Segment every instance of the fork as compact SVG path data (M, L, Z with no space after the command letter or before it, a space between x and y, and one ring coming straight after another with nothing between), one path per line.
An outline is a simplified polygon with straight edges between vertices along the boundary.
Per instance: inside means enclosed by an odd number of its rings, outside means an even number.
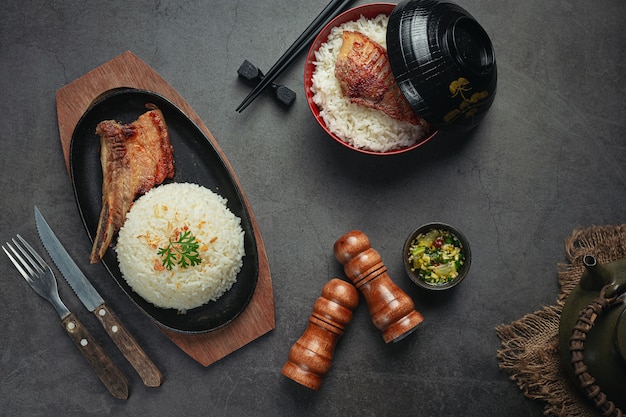
M12 245L8 242L1 247L20 273L37 294L51 303L60 317L63 327L111 394L118 399L127 399L129 394L127 380L110 358L90 334L87 329L60 299L56 279L52 270L30 245L18 234L16 239L12 237Z

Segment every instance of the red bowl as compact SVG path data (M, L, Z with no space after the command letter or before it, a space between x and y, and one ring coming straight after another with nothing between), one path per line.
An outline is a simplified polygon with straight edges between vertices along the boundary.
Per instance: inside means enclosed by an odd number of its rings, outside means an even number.
M372 3L355 7L344 12L336 17L324 27L315 39L310 48L306 59L304 71L304 83L305 95L311 111L316 120L325 131L330 136L336 141L348 148L361 153L375 155L392 155L404 153L415 149L424 144L434 137L438 133L438 129L429 133L424 137L413 145L384 152L377 152L358 148L346 142L329 130L324 121L320 115L320 110L317 105L313 102L313 93L311 92L312 80L312 76L315 69L315 53L322 44L326 42L331 31L335 27L347 22L358 20L361 15L368 19L372 19L381 14L390 15L396 6L394 3Z

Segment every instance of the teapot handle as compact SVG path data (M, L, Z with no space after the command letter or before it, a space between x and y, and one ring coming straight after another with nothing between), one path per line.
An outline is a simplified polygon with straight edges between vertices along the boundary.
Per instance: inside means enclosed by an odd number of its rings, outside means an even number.
M616 417L622 417L624 414L612 401L608 400L606 395L595 382L595 378L589 374L588 369L584 361L584 351L587 335L592 328L599 317L613 306L618 304L621 300L620 294L616 294L613 288L609 284L600 290L600 296L580 311L570 339L570 344L571 362L580 387L587 396L601 412L603 416ZM611 294L608 298L606 294L607 291Z

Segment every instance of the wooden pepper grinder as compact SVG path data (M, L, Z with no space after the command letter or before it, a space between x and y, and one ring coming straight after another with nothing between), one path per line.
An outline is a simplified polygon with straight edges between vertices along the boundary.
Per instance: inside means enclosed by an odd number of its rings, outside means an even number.
M358 230L353 230L340 237L334 244L334 254L338 261L344 265L344 271L364 296L367 302L372 320L376 327L382 331L385 342L397 342L412 332L423 320L423 316L415 310L413 301L407 294L393 283L378 252L371 247L368 237L362 232Z
M358 303L359 296L354 286L349 283L333 277L323 288L321 295L314 304L312 313L309 319L308 326L303 334L290 349L288 360L282 368L282 374L304 386L317 391L322 384L322 378L330 369L336 344L340 336L344 334L345 326L352 320L352 312Z

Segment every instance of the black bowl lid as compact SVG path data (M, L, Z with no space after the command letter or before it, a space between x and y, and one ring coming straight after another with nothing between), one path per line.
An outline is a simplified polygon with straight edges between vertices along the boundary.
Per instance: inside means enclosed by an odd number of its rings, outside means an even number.
M387 46L391 68L401 90L414 110L432 125L438 128L452 127L471 128L481 121L495 99L497 72L494 50L488 35L476 20L465 10L453 3L433 0L405 0L397 5L390 16L387 32Z

